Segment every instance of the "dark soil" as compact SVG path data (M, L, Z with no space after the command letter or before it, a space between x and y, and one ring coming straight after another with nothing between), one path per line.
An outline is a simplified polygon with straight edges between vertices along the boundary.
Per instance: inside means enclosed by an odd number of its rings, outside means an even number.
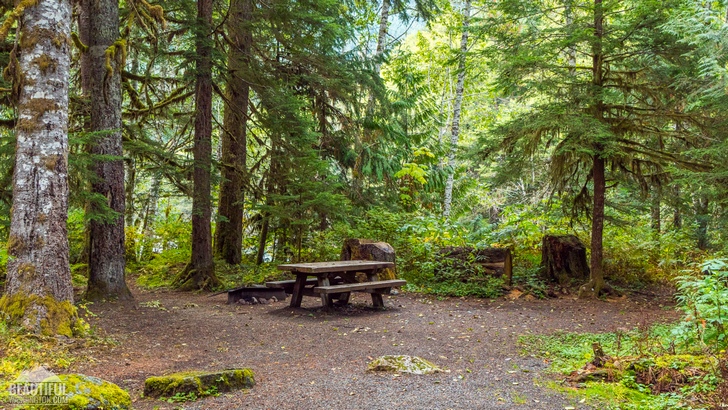
M89 359L74 364L70 370L96 376L116 383L130 392L136 409L242 409L355 409L372 408L403 409L545 409L584 408L576 400L546 388L548 363L540 359L522 356L517 341L519 335L530 333L547 334L559 331L582 332L604 332L677 318L668 296L638 295L611 301L586 301L569 298L538 300L437 299L417 294L403 294L385 297L386 310L374 310L367 294L352 295L352 305L322 312L319 299L305 297L301 309L288 308L289 299L266 305L226 305L226 295L212 296L167 291L150 292L132 288L136 301L133 305L109 302L91 305L89 309L98 316L89 319L99 332L117 341L116 346L88 348L81 352ZM234 367L249 367L254 370L257 385L249 391L226 393L192 402L173 403L141 397L145 377L187 370L220 370ZM424 376L387 374L366 372L367 364L372 358L387 354L405 354L425 358L448 370L444 373Z

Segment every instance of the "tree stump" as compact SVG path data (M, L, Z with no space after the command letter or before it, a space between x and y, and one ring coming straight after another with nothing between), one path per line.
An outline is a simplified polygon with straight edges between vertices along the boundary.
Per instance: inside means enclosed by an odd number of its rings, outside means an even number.
M542 248L542 259L541 266L543 269L543 277L552 282L557 282L560 286L565 286L569 285L571 281L575 279L581 282L589 279L589 267L587 262L585 245L574 235L567 235L559 236L547 235L543 237Z
M385 242L379 242L363 239L346 239L343 244L340 260L365 260L389 262L396 262L396 256L394 248L389 244ZM396 267L394 268L386 268L379 271L378 276L378 280L391 280L396 279ZM367 280L366 276L358 275L355 281L359 282L363 282Z
M452 279L455 275L459 281L466 282L471 282L475 277L485 273L491 275L500 275L504 277L506 285L510 286L512 281L512 251L508 248L489 248L477 249L470 247L447 247L437 251L437 261L434 274L436 278L443 280Z

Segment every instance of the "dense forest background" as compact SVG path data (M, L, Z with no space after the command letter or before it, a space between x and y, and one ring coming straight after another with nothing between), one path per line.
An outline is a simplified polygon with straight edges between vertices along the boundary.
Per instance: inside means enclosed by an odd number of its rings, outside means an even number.
M169 280L191 257L196 58L200 29L211 50L212 94L210 192L217 269L225 273L270 275L278 262L336 259L343 239L356 236L390 242L398 252L400 273L418 286L448 293L497 293L497 284L486 290L431 283L435 250L450 245L513 247L516 258L516 274L525 277L538 265L540 240L545 233L573 233L594 247L594 235L604 236L603 267L608 281L632 287L664 279L725 250L724 137L726 6L723 2L674 1L584 2L570 0L550 2L508 1L491 2L395 1L212 2L211 25L199 23L193 2L169 2L157 6L143 1L121 2L117 59L121 65L127 271L143 283ZM110 159L90 148L103 134L88 132L90 102L82 86L83 41L75 34L70 92L70 259L79 287L88 268L88 224L116 217L93 190L93 165ZM3 158L3 226L8 227L14 152L12 78L5 78ZM4 62L11 60L12 34L6 41ZM603 220L603 232L593 233L593 220Z
M15 331L80 338L93 332L78 315L87 302L134 299L129 287L216 291L283 277L280 263L337 260L346 238L386 241L397 251L397 274L408 281L405 292L496 298L508 292L539 298L568 295L604 298L629 294L674 293L684 321L633 332L630 343L642 359L670 358L663 366L688 381L681 391L657 392L635 377L635 357L619 380L630 391L661 393L666 409L690 394L707 403L702 394L727 395L728 361L725 354L728 293L728 205L725 186L728 178L728 2L720 0L546 0L378 0L172 0L156 3L145 0L26 0L0 3L0 62L5 68L0 84L0 275L0 338L15 340ZM586 275L554 284L541 266L545 235L575 235L585 246ZM512 282L483 267L474 252L456 262L442 256L454 248L509 248L514 256ZM596 339L620 351L623 334L552 342L562 353L574 343L589 347ZM681 374L684 353L702 358L702 373ZM21 371L24 347L15 353L11 376ZM583 365L584 353L566 352L577 370Z
M143 0L120 3L119 35L105 57L120 64L123 144L125 248L127 272L147 287L170 282L194 254L193 220L196 214L210 219L217 272L228 285L270 277L279 262L337 259L343 239L357 237L387 241L397 249L400 274L412 281L411 288L450 294L497 295L501 285L489 279L474 287L459 282L433 281L434 252L445 246L512 247L516 256L516 277L542 295L544 287L534 280L544 233L574 233L592 248L592 271L602 268L607 281L627 288L665 280L725 251L724 139L726 92L726 6L723 2L677 1L500 1L496 2L394 1L210 2L210 21L203 21L193 2L175 1L156 6ZM89 260L89 232L97 222L107 224L120 216L98 191L97 164L120 158L94 148L106 133L90 131L90 93L84 86L83 4L75 4L70 90L69 221L70 260L76 286L85 286ZM211 98L210 164L196 164L196 88L201 48L209 50ZM14 157L15 93L12 76L6 70L2 146L2 223L9 227ZM4 63L14 61L11 19L5 30ZM192 205L197 194L210 199L212 207L201 214ZM208 181L192 184L197 168L209 171ZM193 185L206 185L209 192L198 191Z

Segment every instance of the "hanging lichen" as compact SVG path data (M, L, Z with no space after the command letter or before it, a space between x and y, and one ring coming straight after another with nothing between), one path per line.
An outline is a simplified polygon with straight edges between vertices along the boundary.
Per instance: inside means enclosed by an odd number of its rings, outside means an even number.
M10 13L6 19L0 27L0 41L4 41L7 37L10 30L20 18L23 14L26 8L31 7L37 5L39 0L21 0Z
M77 33L73 32L71 34L71 39L77 48L82 52L87 52L89 47L81 41L81 40Z

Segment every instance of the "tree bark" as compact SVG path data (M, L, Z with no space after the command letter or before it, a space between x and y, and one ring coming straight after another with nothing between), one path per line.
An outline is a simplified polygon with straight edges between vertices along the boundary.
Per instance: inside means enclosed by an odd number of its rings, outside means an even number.
M68 174L68 86L69 82L71 5L67 0L40 0L26 8L18 23L20 52L14 80L19 82L16 154L13 182L13 195L8 246L7 278L4 295L0 302L0 309L11 322L20 325L34 333L71 335L75 312L69 262L69 248L67 236Z
M448 163L449 169L445 188L443 210L443 215L446 219L451 215L452 195L454 180L454 176L456 164L456 153L459 140L461 110L464 90L464 84L466 64L466 59L470 14L471 0L466 0L464 5L463 16L462 34L460 48L458 70L458 77L455 94L450 145L448 157Z
M204 289L210 290L222 284L215 275L212 248L211 223L211 187L212 79L211 61L212 43L209 37L212 32L212 0L197 0L198 19L196 30L196 110L193 153L193 190L191 262L176 278L173 285L182 290Z
M246 172L247 116L249 96L249 84L243 78L243 73L247 70L252 42L252 33L247 25L252 20L252 0L231 0L228 21L228 36L231 42L228 59L227 99L224 109L224 131L222 137L222 178L218 213L220 217L216 230L216 253L230 264L240 264L242 257L242 227L244 198L243 187Z
M82 75L90 77L82 79L82 84L89 88L82 90L91 100L91 132L103 132L102 136L91 145L91 154L96 155L113 156L110 160L98 161L94 167L96 177L92 184L92 192L106 199L105 206L92 202L89 210L91 214L111 214L91 219L89 223L89 280L85 298L91 300L99 300L108 298L131 299L131 294L124 280L125 268L125 243L124 218L125 214L124 173L121 127L121 75L125 45L119 41L119 0L82 0L80 29L87 29L87 49L82 60Z

